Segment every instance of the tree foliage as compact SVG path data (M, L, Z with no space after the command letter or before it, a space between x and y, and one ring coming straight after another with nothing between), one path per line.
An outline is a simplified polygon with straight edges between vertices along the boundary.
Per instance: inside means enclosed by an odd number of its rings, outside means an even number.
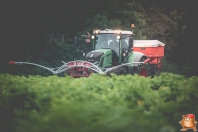
M19 3L12 4L6 3L4 9L8 13L3 15L3 19L4 28L2 29L3 33L3 48L1 48L1 56L2 63L0 72L9 72L7 64L9 60L26 61L41 62L45 61L48 65L57 64L55 62L64 59L65 61L81 57L79 52L82 48L83 50L84 42L82 41L79 48L75 48L71 46L72 42L74 36L79 36L86 33L88 30L90 33L97 28L104 29L106 28L131 30L130 26L133 22L135 25L134 31L135 35L135 39L157 39L165 43L165 53L167 62L175 63L179 69L185 71L182 73L189 76L194 75L198 75L198 73L192 70L197 68L196 59L196 48L193 48L196 44L196 25L195 15L196 9L194 2L180 1L166 1L160 2L156 0L147 1L137 0L127 0L123 1L119 0L111 0L101 1L93 0L87 3L82 1L75 2L75 0L68 3L30 3L23 3L24 6L20 6Z

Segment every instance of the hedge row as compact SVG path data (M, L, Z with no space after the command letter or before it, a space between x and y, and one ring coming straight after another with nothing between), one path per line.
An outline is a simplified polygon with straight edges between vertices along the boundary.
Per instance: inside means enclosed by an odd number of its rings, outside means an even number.
M96 75L86 78L78 78L51 76L47 77L37 76L31 76L27 77L21 76L15 76L8 74L0 74L0 128L5 131L22 132L66 132L64 131L71 132L94 132L129 132L133 131L140 132L148 132L152 131L159 132L175 132L182 128L179 122L182 118L182 115L192 113L198 116L198 77L185 78L184 76L168 73L163 73L159 76L154 78L146 78L139 76L133 76L129 75L123 76L116 76L108 77L100 75Z

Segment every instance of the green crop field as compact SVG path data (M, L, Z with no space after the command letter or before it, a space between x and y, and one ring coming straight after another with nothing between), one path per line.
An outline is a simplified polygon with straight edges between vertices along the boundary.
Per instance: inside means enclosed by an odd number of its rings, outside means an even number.
M15 76L8 74L0 74L0 129L6 132L134 132L178 132L182 128L179 122L182 118L182 115L191 113L198 116L198 77L185 78L184 76L168 73L163 73L159 76L154 78L146 78L139 76L133 76L129 75L123 76L116 76L108 77L100 75L96 75L86 78L78 78L51 76L47 77L37 76L31 76L27 77L21 76Z

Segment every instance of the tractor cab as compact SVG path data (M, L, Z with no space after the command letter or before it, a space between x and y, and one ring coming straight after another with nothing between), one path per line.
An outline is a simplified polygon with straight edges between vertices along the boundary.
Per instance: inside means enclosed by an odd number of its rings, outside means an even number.
M124 58L126 58L127 54L132 51L131 50L133 45L133 33L130 31L118 30L107 29L103 30L96 30L94 31L92 36L91 36L93 44L93 50L97 51L106 50L104 49L111 51L112 53L112 60L113 58L112 64L115 65L119 64L124 62Z
M104 49L108 48L114 50L118 55L119 57L120 53L119 50L127 50L131 48L130 46L129 48L129 36L132 36L132 32L130 31L114 30L110 29L106 29L101 31L99 30L95 30L93 35L92 38L94 40L95 44L94 43L95 50L100 49Z
M119 37L121 37L114 34L100 34L96 35L97 39L95 41L95 50L104 49L110 49L115 51L118 56L119 56L119 52L120 42ZM122 49L127 49L129 48L127 39L122 39L121 41L121 45ZM124 43L124 47L123 45Z

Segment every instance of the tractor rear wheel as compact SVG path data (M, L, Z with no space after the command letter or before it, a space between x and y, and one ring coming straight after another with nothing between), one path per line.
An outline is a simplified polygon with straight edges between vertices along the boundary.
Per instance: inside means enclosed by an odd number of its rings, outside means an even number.
M141 76L147 77L150 76L149 65L147 64L140 64L137 69L138 69L137 74Z
M142 63L144 64L140 64L134 69L134 73L139 75L142 76L146 77L151 76L149 64L147 62L146 64ZM147 58L141 58L140 62L145 62L143 61Z

